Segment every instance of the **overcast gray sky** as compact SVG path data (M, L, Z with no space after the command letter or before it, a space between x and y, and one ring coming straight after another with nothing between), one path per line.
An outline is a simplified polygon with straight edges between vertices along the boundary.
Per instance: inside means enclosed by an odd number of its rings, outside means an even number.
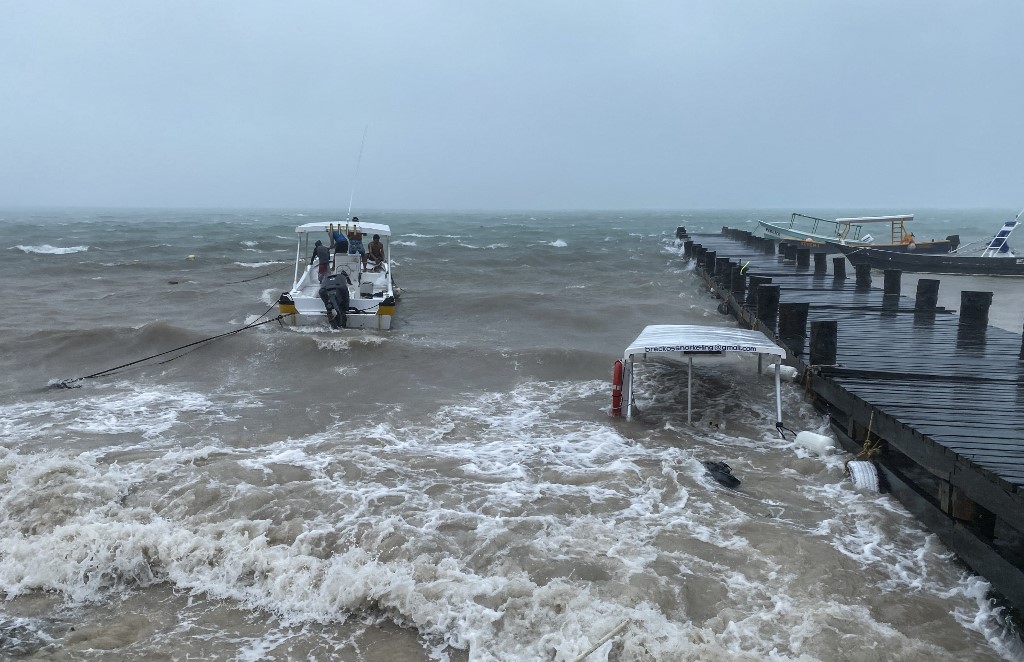
M558 1L162 1L0 0L0 206L348 207L363 130L368 129L355 189L355 208L488 209L834 207L1020 207L1024 202L1024 4L1021 0L901 2L868 0Z

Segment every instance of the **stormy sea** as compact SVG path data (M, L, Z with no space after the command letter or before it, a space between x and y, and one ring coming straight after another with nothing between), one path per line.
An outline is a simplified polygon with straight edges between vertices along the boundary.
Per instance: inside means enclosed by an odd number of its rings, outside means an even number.
M708 232L789 218L787 210L595 212L422 212L357 210L363 221L389 224L400 303L390 332L282 327L274 304L294 278L297 224L344 220L344 214L297 210L30 210L0 211L0 268L6 296L0 334L0 660L335 660L366 662L465 661L1024 660L1019 631L985 579L974 574L890 495L861 491L844 473L845 454L817 457L775 434L773 382L745 357L712 361L695 370L693 424L686 424L686 372L655 363L638 377L639 416L631 421L609 416L611 364L647 324L733 325L684 262L673 231ZM916 213L916 235L978 242L998 230L1008 210L879 210ZM1012 279L942 278L939 304L957 309L960 289L995 291L991 323L1020 333L1024 306ZM793 430L828 434L828 420L812 407L799 383L783 383L784 423ZM729 490L706 473L703 461L725 461L742 483ZM827 218L871 214L873 210L800 210Z

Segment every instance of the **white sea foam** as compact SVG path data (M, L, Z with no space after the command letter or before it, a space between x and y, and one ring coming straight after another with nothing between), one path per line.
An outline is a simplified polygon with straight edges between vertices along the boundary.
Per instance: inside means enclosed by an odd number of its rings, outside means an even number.
M241 241L240 244L249 248L253 248L257 246L259 242L252 240Z
M87 246L57 247L47 244L37 246L25 245L18 245L11 248L19 250L25 253L32 254L70 254L88 251L90 247L86 245Z
M140 383L118 382L106 387L106 392L89 389L76 390L74 399L28 401L0 406L0 435L9 443L15 445L48 437L55 428L90 435L112 435L137 434L144 438L158 437L172 428L183 414L221 421L235 420L237 416L228 414L207 395L166 386L152 387ZM244 407L256 406L250 399L242 398L231 404Z
M277 302L283 290L287 289L287 286L283 287L273 287L262 290L260 297L260 301L261 301L268 306Z
M568 244L563 240L562 239L558 239L554 241L549 243L550 246L557 247L567 247Z
M262 262L234 262L234 264L239 266L251 268L259 268L276 265L283 264L283 262L279 261L266 261Z
M581 402L605 401L606 381L524 383L512 392L465 393L421 423L338 414L338 425L309 435L229 450L210 444L101 462L98 455L0 450L0 590L13 597L37 589L59 591L73 601L97 601L110 593L165 582L185 591L276 614L285 622L343 622L353 614L379 612L420 634L436 652L441 644L470 649L472 660L573 659L625 620L629 625L613 640L621 659L825 659L838 650L869 652L860 641L898 657L948 655L875 606L863 605L862 583L874 594L901 596L911 591L956 608L933 614L942 627L962 627L1011 652L979 587L942 572L944 549L900 508L854 491L842 477L840 459L812 460L776 476L758 469L768 456L791 453L779 439L739 437L706 425L701 432L666 417L673 404L656 401L632 427L600 416L570 413ZM773 404L757 380L721 395L715 371L731 370L729 362L702 374L701 405L708 420L731 411L730 430L770 425ZM133 407L159 423L163 414L141 393L133 393L117 409L102 394L87 420L112 410L114 427L124 427L121 411ZM744 487L726 491L707 477L697 456L727 454ZM281 635L271 632L244 645L239 657L256 658L279 645ZM168 409L184 407L209 415L221 405L179 393ZM677 393L678 382L668 371L646 375L650 386ZM675 443L665 443L664 423L679 428ZM794 405L806 428L817 418Z
M334 371L343 376L349 376L357 374L359 370L357 366L334 366Z

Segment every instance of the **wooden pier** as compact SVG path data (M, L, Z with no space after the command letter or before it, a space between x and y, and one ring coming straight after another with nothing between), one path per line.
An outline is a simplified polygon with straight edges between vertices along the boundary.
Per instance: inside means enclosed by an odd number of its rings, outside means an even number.
M991 292L962 292L960 314L936 306L939 280L920 279L915 300L900 295L900 271L884 271L881 289L872 284L872 271L861 268L848 276L844 256L833 257L823 248L756 237L749 232L724 228L721 234L688 235L683 227L676 232L698 275L721 300L719 312L732 314L742 325L763 331L788 349L787 362L799 369L816 407L830 416L832 430L847 450L872 457L888 490L1016 609L1018 616L1024 613L1024 349L1021 335L987 325Z

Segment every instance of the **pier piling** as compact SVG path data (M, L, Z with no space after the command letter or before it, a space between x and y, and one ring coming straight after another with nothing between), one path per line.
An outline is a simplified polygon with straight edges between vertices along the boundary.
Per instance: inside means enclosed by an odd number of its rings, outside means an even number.
M763 284L758 287L757 302L757 318L766 326L774 332L777 323L780 294L780 285Z
M834 320L821 320L811 322L810 329L810 341L809 364L813 366L834 365L836 361L838 342L838 322Z
M717 257L717 252L715 251L707 250L704 252L702 266L706 273L714 274L715 265Z
M901 270L891 269L887 269L883 271L883 296L899 296L901 291Z
M810 306L809 302L786 302L779 304L778 335L780 339L794 354L799 355L803 354L808 314Z
M846 257L834 257L833 262L834 280L844 280L847 278L846 273Z
M742 265L733 265L731 272L731 285L730 289L737 299L741 301L744 297L745 291L745 279Z
M856 281L856 287L859 289L870 289L872 282L870 266L866 265L855 265Z
M817 275L823 275L827 273L827 254L823 252L818 252L813 254L814 264L814 273Z
M936 279L925 279L923 278L918 281L915 303L915 310L920 311L931 311L936 308L940 281Z
M960 320L961 324L982 325L987 325L989 317L989 309L991 305L993 297L993 292L963 291L961 294L961 301Z
M810 264L810 259L811 249L807 247L798 247L795 249L797 268L809 268Z

